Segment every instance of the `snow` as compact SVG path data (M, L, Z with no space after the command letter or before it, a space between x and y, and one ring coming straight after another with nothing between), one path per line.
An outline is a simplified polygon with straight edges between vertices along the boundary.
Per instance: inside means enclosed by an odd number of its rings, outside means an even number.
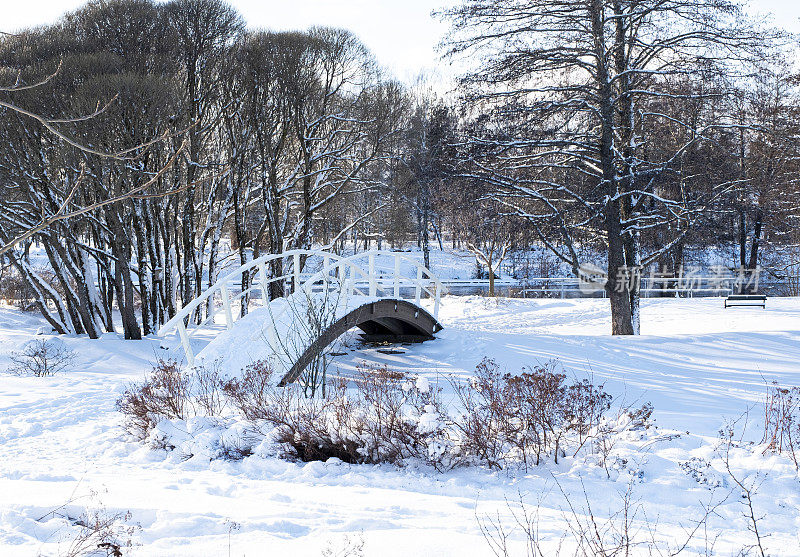
M721 465L717 429L750 410L749 436L757 441L760 410L767 382L800 385L800 299L769 298L766 308L723 309L721 299L642 299L642 336L610 337L607 300L522 300L445 297L439 316L445 327L436 340L401 348L402 354L385 354L350 341L347 353L333 361L346 374L364 360L416 375L416 388L446 386L448 375L466 378L485 355L511 372L557 358L567 373L604 383L611 393L630 402L653 402L658 429L626 434L615 448L607 468L590 459L567 459L528 469L497 472L474 467L440 474L424 468L348 465L335 460L305 464L284 461L261 452L237 462L207 458L220 436L245 435L204 418L162 424L170 436L192 444L193 457L185 459L177 452L154 451L126 437L113 403L131 381L140 380L155 359L178 349L160 349L161 338L127 341L113 333L96 340L75 336L59 337L78 354L72 371L43 379L0 374L0 555L63 554L77 530L59 515L77 516L83 508L103 505L111 512L129 512L142 529L136 533L134 555L320 555L326 547L338 552L349 542L364 540L364 555L492 555L475 518L500 517L510 529L520 497L532 511L538 506L539 534L554 552L571 515L564 493L582 514L588 501L595 515L604 520L620 509L623 495L629 490L638 511L633 521L640 536L657 523L657 536L676 544L702 515L701 504L719 503L708 529L716 536L715 554L730 555L754 541L745 521L741 495ZM743 445L731 454L733 472L757 485L754 501L770 555L800 555L800 480L786 457L762 453L762 447ZM32 339L44 322L32 315L0 307L0 371L10 366L8 355ZM525 553L519 532L511 534L512 555ZM692 539L688 554L705 554L703 538ZM259 355L229 339L232 350L251 358ZM433 428L438 418L433 408L419 419ZM50 512L66 504L60 514Z
M342 296L331 294L317 293L307 294L301 291L285 298L272 301L266 306L254 310L234 323L232 328L222 332L207 344L197 355L195 361L196 366L208 366L218 363L227 377L234 376L246 366L260 360L269 360L275 369L287 372L296 359L300 357L316 338L315 327L308 325L307 316L313 314L320 324L330 325L351 312L378 299L361 295Z

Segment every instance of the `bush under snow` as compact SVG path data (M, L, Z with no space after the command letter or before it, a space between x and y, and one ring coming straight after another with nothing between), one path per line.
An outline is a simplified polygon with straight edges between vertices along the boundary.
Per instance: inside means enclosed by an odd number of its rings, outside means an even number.
M160 361L143 383L131 386L118 401L118 408L124 415L130 432L153 447L178 452L183 458L238 459L254 454L271 455L302 461L337 459L349 463L389 463L401 466L411 462L423 463L440 471L470 464L498 468L535 465L546 459L577 455L581 451L600 455L598 462L604 465L610 438L621 431L646 427L651 407L610 416L611 398L602 388L585 381L570 381L552 365L528 369L517 375L501 373L494 362L486 359L478 366L474 380L465 384L451 380L456 396L456 411L446 408L441 401L441 389L422 376L412 376L382 367L361 367L350 383L340 378L330 383L324 397L307 398L299 386L278 387L270 365L262 361L250 365L237 377L228 379L202 368L183 372L175 362Z

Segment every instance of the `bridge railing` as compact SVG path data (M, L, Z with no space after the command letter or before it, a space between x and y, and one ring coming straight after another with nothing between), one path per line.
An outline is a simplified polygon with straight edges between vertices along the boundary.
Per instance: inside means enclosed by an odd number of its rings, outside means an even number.
M332 303L337 306L343 297L345 301L352 296L362 296L372 298L388 298L401 299L403 289L413 289L415 303L419 305L424 294L434 300L433 316L437 319L443 290L442 282L419 262L400 253L385 251L370 251L331 261L326 261L321 270L306 278L296 295L301 295L310 300L317 292L327 292L333 284L339 289L339 297ZM290 357L294 354L287 354L286 346L278 338L279 332L277 327L285 313L292 311L290 304L284 304L275 312L270 308L271 320L267 323L266 339L275 355ZM392 265L388 267L378 265L377 256L390 256L393 260ZM280 372L287 371L286 364L279 356L274 363ZM403 262L407 263L414 269L410 277L403 274ZM336 307L327 307L328 311L336 310ZM367 266L359 265L365 261ZM325 295L324 300L331 303Z
M263 306L269 305L269 284L291 282L293 295L301 291L307 296L335 285L346 297L358 295L382 298L404 298L403 293L411 290L415 301L418 305L423 297L434 299L434 317L438 317L438 313L444 288L440 280L428 269L418 261L401 253L382 250L363 252L347 257L320 250L292 250L279 254L269 254L254 260L225 275L209 288L178 311L175 316L162 326L158 334L163 337L177 330L189 365L194 365L194 356L189 340L192 335L206 325L214 324L216 316L222 313L226 328L230 329L242 312L233 309L237 303L247 303L251 296L260 291ZM279 276L269 276L268 264L277 259L292 260L291 270ZM309 275L301 272L302 260L314 257L322 259L322 269ZM240 282L243 274L256 272L250 287L237 292L231 285L235 282ZM199 323L192 323L192 316L207 306L208 310L206 317ZM390 265L378 264L388 259ZM411 276L404 274L410 266ZM280 315L273 315L273 324ZM270 329L269 334L273 336L277 332Z

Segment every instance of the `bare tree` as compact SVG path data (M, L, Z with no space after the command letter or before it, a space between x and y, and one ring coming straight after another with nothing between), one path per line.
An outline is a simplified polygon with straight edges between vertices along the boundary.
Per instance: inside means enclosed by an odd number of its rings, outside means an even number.
M202 172L218 162L211 151L205 149L216 127L222 75L220 71L233 44L244 30L244 23L237 11L223 0L173 0L164 7L168 24L175 37L175 53L181 67L180 75L183 89L182 117L189 128L189 148L183 172L185 184L194 184ZM199 202L195 186L188 187L180 211L182 270L182 297L185 303L201 292L205 246L209 235L220 230L219 221L212 216L218 189L224 187L224 180L209 181L211 191L204 196L207 200L207 219L198 239L199 224L194 213ZM226 204L221 211L223 221L230 206Z
M680 189L672 195L658 187L659 178L673 172L681 154L725 121L677 122L693 132L686 142L667 154L657 151L645 131L660 123L675 122L676 115L658 110L651 101L674 94L659 87L667 77L684 76L696 82L724 69L722 65L756 52L765 39L741 24L739 5L725 0L503 0L469 0L443 13L454 25L448 41L450 54L476 56L482 68L463 77L462 84L473 111L482 115L467 142L476 146L464 174L491 185L495 198L530 223L541 241L577 274L581 263L577 245L589 241L605 248L608 268L607 292L611 302L613 334L637 334L639 329L639 286L625 274L653 262L687 233L685 224L691 213L690 198ZM654 229L673 231L653 252L641 253L641 234Z
M447 189L447 182L453 174L453 167L456 158L457 122L451 109L441 101L437 102L427 95L422 95L418 101L410 119L405 146L406 150L401 159L409 172L409 191L406 197L416 213L418 246L422 249L424 265L430 269L430 228L434 228L441 250L443 246L440 206L445 204L441 202Z
M0 230L1 253L9 260L34 293L35 303L57 332L87 333L93 338L111 327L109 302L98 294L91 260L109 270L109 258L95 233L106 234L109 228L96 227L97 212L118 216L117 208L134 199L152 198L171 194L159 187L161 179L177 157L154 158L151 153L168 138L164 127L148 128L142 125L137 135L121 134L112 127L128 120L116 119L142 97L142 88L130 96L132 80L107 78L93 82L113 59L98 57L100 63L89 68L75 51L75 40L86 21L99 14L93 7L80 14L71 14L63 27L22 34L6 39L2 45L3 70L8 73L17 65L15 83L4 91L16 101L4 102L10 113L0 123L7 140L0 165L3 180L0 201L4 207ZM112 253L116 287L127 335L136 338L141 334L133 314L133 286L126 266L131 258ZM52 284L39 274L27 260L31 239L42 242L56 283ZM55 112L85 114L71 119L47 115ZM137 176L129 185L115 178L127 173ZM111 247L124 249L129 243L113 242ZM44 79L36 77L55 67ZM116 140L103 133L117 133ZM125 103L119 99L129 93Z

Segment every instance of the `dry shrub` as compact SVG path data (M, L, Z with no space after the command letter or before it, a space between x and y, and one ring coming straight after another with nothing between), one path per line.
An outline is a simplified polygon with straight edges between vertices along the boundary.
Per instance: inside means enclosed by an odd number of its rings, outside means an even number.
M8 372L22 376L47 377L65 370L72 364L75 358L75 351L68 349L60 339L35 339L27 344L21 352L14 352L9 356L13 363Z
M363 366L358 369L356 402L361 412L347 424L357 438L361 440L364 460L368 462L399 462L406 458L419 455L420 441L416 427L416 422L411 419L406 405L407 393L410 389L404 389L404 383L409 380L404 373L390 370L386 367L371 367Z
M511 417L507 392L504 388L504 377L493 360L484 359L476 368L476 375L470 383L466 384L451 382L463 409L463 415L453 423L460 435L460 446L464 456L475 459L493 468L502 468L508 448L506 442L514 426L510 423Z
M591 442L592 453L597 456L597 464L605 470L609 479L613 469L625 465L627 459L621 458L615 454L616 446L625 438L624 433L648 429L653 425L650 421L653 411L652 403L646 402L639 407L629 406L622 406L612 415L603 417L599 426L593 429L587 440Z
M518 375L503 374L494 360L485 359L477 366L475 379L469 384L453 382L453 386L464 410L462 417L452 423L461 435L460 445L465 457L482 462L494 468L503 468L512 460L519 460L526 466L530 464L538 465L545 456L552 455L556 462L569 451L574 455L598 432L598 428L611 404L611 396L600 386L595 386L586 380L568 384L566 374L556 372L553 363L531 368Z
M261 360L248 365L243 371L241 378L232 378L221 384L222 392L244 418L250 421L265 420L268 416L268 410L274 397L274 392L273 370L267 361Z
M336 458L348 463L362 463L360 441L348 435L345 430L346 424L351 423L355 413L352 400L346 396L346 383L342 381L335 381L326 398L306 398L302 393L302 387L293 386L285 387L281 393L276 393L270 406L265 410L266 422L275 429L274 439L285 447L284 456L306 462Z
M214 364L210 369L202 366L198 367L191 376L191 383L194 394L193 400L198 410L209 416L217 416L221 414L225 406L225 400L223 393L224 382L220 374L218 365Z
M401 465L408 459L419 459L437 467L446 466L440 446L441 429L431 417L439 415L441 410L437 401L437 390L421 389L406 374L390 370L386 367L361 366L358 370L354 392L348 393L347 384L341 379L334 382L325 399L306 399L299 396L298 391L291 388L285 389L268 419L277 429L277 440L290 448L289 455L304 461L319 460L335 457L350 463L390 463Z
M221 440L218 452L219 458L226 460L238 461L250 456L253 454L253 444L243 437L228 439Z
M33 303L34 292L15 269L8 267L0 268L0 298L16 305L20 310L25 311L36 308Z
M134 547L133 539L139 527L130 523L132 516L130 512L112 514L101 509L92 511L88 510L77 519L73 520L74 525L80 527L79 532L72 539L65 557L121 557Z
M230 381L224 380L216 363L210 367L198 366L189 371L183 371L175 360L158 360L144 381L131 384L117 402L117 409L126 416L126 428L137 438L144 439L148 434L161 420L184 419L197 415L220 416L230 399L238 407L238 402L231 389L244 393L254 392L250 384L238 386Z
M698 503L695 507L687 507L681 511L691 520L691 525L679 533L664 532L659 521L648 517L643 504L634 492L635 482L629 481L624 492L613 489L606 499L603 512L592 504L586 487L581 479L582 490L568 491L554 478L560 497L551 491L540 493L534 503L527 503L520 492L518 500L505 500L509 512L504 516L499 512L492 515L476 515L477 525L491 553L497 557L525 555L529 557L627 557L639 555L675 557L679 555L716 555L715 546L723 533L712 529L710 522L727 498ZM553 501L560 499L561 521L557 529L553 527L551 512L542 510L553 508ZM743 546L736 556L743 557L756 552L751 549L762 548L760 544L755 546ZM698 552L699 546L705 550Z
M143 383L130 385L117 402L117 408L126 418L126 427L130 433L140 439L145 439L151 429L164 419L187 419L190 406L190 377L180 369L179 364L173 360L159 360Z
M551 364L527 369L519 375L503 373L494 361L487 359L477 366L475 378L469 383L452 383L463 411L455 419L444 410L439 400L440 388L430 388L426 381L383 367L361 366L350 390L341 378L330 385L324 398L306 398L302 386L291 385L282 389L274 389L271 369L263 362L247 367L241 378L228 381L224 386L225 393L239 413L284 447L284 456L302 461L325 460L334 457L349 463L390 463L401 465L410 460L422 461L440 470L468 464L481 464L500 469L518 461L526 466L537 465L545 458L577 454L589 441L615 434L606 416L611 404L611 395L587 380L571 382ZM647 405L629 413L627 423L639 427L646 423L653 408Z
M337 458L348 463L391 463L400 466L410 461L423 462L441 471L463 465L478 464L500 469L516 463L535 466L545 459L577 454L586 444L611 450L617 431L615 420L605 416L611 405L611 396L588 380L571 382L551 364L524 370L519 376L502 372L494 361L487 359L477 366L475 378L469 383L452 382L462 412L455 417L448 414L440 402L440 388L432 388L427 380L381 367L360 366L351 385L339 377L311 398L303 385L294 384L278 389L272 369L267 361L255 362L244 369L240 377L222 380L217 370L198 369L190 375L182 373L175 361L160 361L144 383L130 387L117 404L128 419L128 430L143 440L162 419L187 419L187 413L200 410L211 416L219 413L229 404L259 435L277 442L285 457L303 462ZM653 408L647 404L639 410L623 412L626 429L645 427ZM223 451L226 458L240 459L251 454L253 443L232 444Z
M365 541L362 533L357 536L353 537L349 535L345 535L341 543L336 545L333 541L329 541L327 546L322 552L322 557L363 557L364 553Z
M800 427L800 387L795 386L790 388L781 387L775 381L768 389L765 405L764 430L761 442L767 445L766 451L788 454L796 466L800 469Z
M272 370L262 361L245 368L241 378L230 379L223 387L225 394L240 414L284 447L284 456L303 461L312 461L336 458L348 463L388 463L401 464L408 458L423 459L436 466L442 465L445 445L439 441L443 427L434 419L441 411L437 399L438 390L422 389L405 374L390 370L386 367L359 367L353 390L348 391L347 382L340 378L330 382L325 391L327 396L312 398L307 396L303 385L291 385L277 390L272 380Z
M634 430L649 429L652 424L651 419L654 409L650 402L646 402L640 408L626 408L625 413L630 421L630 429Z
M421 388L407 375L382 367L361 366L350 390L342 379L333 383L325 398L306 398L301 387L290 386L278 391L271 387L271 372L263 366L252 366L245 371L242 378L229 381L224 389L242 415L271 429L274 439L285 447L285 456L303 461L324 460L334 457L349 463L391 463L400 465L411 459L428 463L439 470L472 463L503 469L514 461L527 465L539 464L544 458L575 454L591 439L605 431L599 427L611 403L611 397L602 388L585 381L568 382L565 374L556 372L553 364L528 369L519 375L503 374L493 360L485 360L477 367L475 380L466 384L454 382L454 389L464 411L456 418L449 416L439 402L439 389L432 389L426 384Z
M439 398L440 389L431 386L426 379L412 378L403 373L389 370L386 366L380 367L361 366L358 371L356 400L362 419L354 424L353 431L364 444L363 450L365 460L369 462L401 462L407 459L422 460L439 469L451 467L453 463L447 461L449 449L451 445L447 430L449 419L442 407Z
M60 541L66 546L65 550L59 550L57 554L66 557L119 557L130 554L137 545L136 538L141 529L141 525L132 522L132 515L131 511L113 512L97 501L91 506L74 506L79 500L89 498L93 500L99 495L93 491L86 495L77 495L74 491L69 499L36 519L39 522L53 518L64 519L64 526L56 531L64 533Z

